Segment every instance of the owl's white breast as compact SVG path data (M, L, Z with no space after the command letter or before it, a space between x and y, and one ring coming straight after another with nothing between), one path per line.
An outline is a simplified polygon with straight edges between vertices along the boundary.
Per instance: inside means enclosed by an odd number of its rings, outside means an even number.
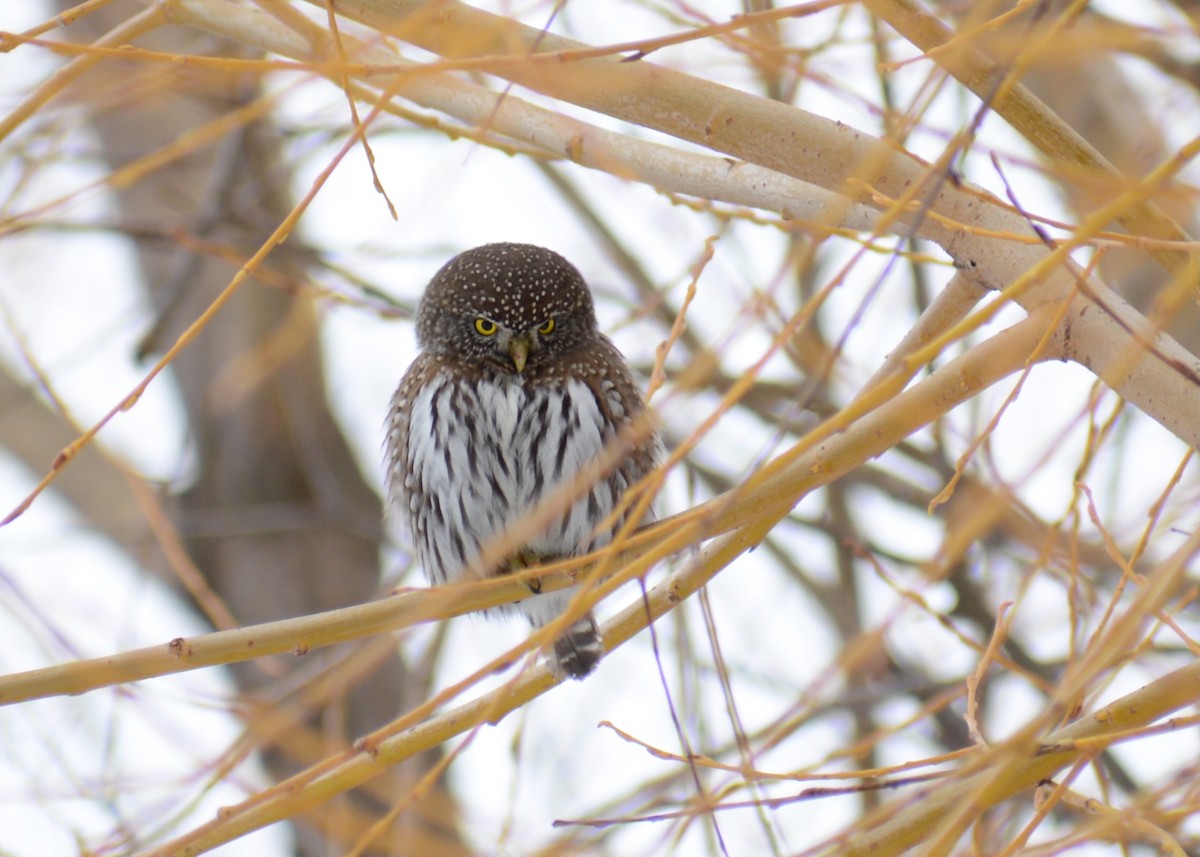
M427 573L433 580L454 580L477 560L482 549L525 516L544 498L571 484L577 475L598 457L616 430L608 424L591 390L582 381L568 380L556 385L530 385L522 379L460 379L443 372L422 388L411 405L407 450L409 466L406 489L413 535ZM520 550L542 557L578 555L608 543L611 533L595 533L596 524L611 512L620 493L604 483L586 487L577 501L563 504L559 515L535 537L523 544L506 546L509 556Z

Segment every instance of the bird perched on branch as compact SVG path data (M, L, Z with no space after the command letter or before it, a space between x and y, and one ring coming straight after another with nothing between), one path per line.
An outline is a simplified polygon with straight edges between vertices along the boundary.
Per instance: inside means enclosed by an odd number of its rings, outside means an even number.
M609 545L631 512L621 504L623 494L656 466L661 455L660 437L646 424L631 426L645 408L633 377L618 349L598 329L590 292L580 273L558 253L530 244L497 243L474 248L451 259L432 279L417 310L417 339L422 352L405 373L392 401L387 424L387 508L407 526L425 573L432 584L509 573L530 565L581 555ZM555 644L554 663L558 673L579 679L593 670L603 653L603 643L591 612L569 626ZM539 627L563 613L572 592L534 594L510 606ZM533 533L516 543L505 543L506 533L547 498L560 503ZM498 543L500 558L483 567Z

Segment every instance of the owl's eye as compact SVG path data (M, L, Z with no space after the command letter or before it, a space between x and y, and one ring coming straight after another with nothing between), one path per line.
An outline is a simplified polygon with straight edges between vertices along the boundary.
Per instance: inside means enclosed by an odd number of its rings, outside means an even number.
M498 328L496 323L484 317L479 317L475 319L474 326L477 332L484 336L491 336L495 334Z
M546 321L540 326L538 328L538 333L542 335L548 335L554 331L556 326L555 321L552 317Z

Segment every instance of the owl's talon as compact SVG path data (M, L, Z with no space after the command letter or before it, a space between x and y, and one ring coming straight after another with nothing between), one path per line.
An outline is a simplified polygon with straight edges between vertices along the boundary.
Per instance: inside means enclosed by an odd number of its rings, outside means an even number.
M540 594L542 590L542 583L540 577L534 577L526 581L526 585L533 594Z

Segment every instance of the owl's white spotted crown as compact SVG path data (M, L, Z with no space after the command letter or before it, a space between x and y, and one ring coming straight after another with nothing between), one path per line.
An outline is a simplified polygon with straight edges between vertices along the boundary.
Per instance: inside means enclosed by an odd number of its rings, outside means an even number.
M494 243L468 250L453 258L439 270L430 283L418 309L417 318L417 337L422 348L437 344L441 323L448 317L485 317L513 331L531 330L551 318L566 315L595 327L595 316L590 293L579 271L561 255L536 245L513 243Z

